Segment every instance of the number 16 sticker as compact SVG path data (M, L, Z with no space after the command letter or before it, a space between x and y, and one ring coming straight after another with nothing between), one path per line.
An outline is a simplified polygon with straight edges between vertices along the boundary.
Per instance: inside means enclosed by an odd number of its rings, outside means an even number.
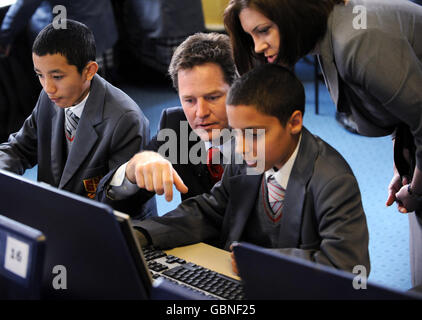
M25 279L27 275L28 260L29 254L29 245L26 243L9 236L8 235L6 242L5 263L4 268L17 275Z

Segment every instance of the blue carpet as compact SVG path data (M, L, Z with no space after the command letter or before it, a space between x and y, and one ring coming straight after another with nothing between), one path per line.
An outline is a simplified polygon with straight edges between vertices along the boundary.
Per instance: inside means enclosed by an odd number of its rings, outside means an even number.
M361 190L364 209L366 213L370 236L370 242L369 246L371 261L371 268L370 281L403 290L411 288L409 259L408 226L408 217L398 212L395 206L387 208L385 204L387 197L387 188L393 173L392 143L390 137L378 138L369 138L351 134L338 125L334 118L335 108L324 85L320 84L320 112L317 116L314 111L314 102L313 69L311 65L302 62L297 65L296 70L297 75L304 83L307 96L307 108L304 119L304 125L313 133L319 136L339 151L348 162L357 178ZM155 134L161 113L163 108L179 105L178 97L172 88L167 84L156 83L149 85L122 84L120 87L132 97L141 107L143 111L150 121L151 134ZM157 196L158 211L162 214L176 207L180 202L179 194L176 189L173 201L169 203L161 196ZM35 169L27 171L26 175L35 179L36 175Z

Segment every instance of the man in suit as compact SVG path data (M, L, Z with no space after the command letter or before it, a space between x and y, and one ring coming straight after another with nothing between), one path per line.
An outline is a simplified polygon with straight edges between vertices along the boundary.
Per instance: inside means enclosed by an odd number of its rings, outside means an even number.
M38 180L68 191L91 198L95 197L97 186L103 176L129 159L132 154L142 149L149 141L149 123L135 102L123 92L113 86L96 74L98 67L95 61L95 41L92 33L84 24L68 19L66 29L55 29L51 23L40 32L33 45L33 57L34 69L43 88L32 114L27 118L19 132L11 134L7 142L0 145L0 168L21 174L28 168L38 164ZM145 214L154 214L154 204L149 204Z
M161 217L156 217L136 223L142 245L150 243L157 247L166 248L191 244L203 241L217 243L222 248L228 250L234 241L245 241L326 265L351 272L356 265L364 265L369 273L368 231L357 182L349 166L337 151L301 126L305 102L304 88L292 72L278 65L268 64L256 68L244 75L232 85L227 98L227 110L229 125L236 130L236 150L245 160L243 164L227 164L221 181L217 183L209 193L187 199L177 208ZM264 162L264 172L257 172L258 162ZM258 152L261 145L265 146L264 152Z
M173 84L179 95L182 107L169 108L163 111L160 122L159 133L154 137L146 148L154 152L145 151L136 155L126 164L117 170L112 171L102 181L98 189L98 196L100 200L109 204L118 210L128 212L136 211L145 200L152 196L154 192L165 195L168 201L172 200L173 182L182 194L182 200L209 191L221 175L222 168L208 164L205 158L212 146L219 149L216 156L222 165L230 159L231 147L231 139L223 140L219 134L212 136L212 131L224 129L228 127L225 101L228 90L236 75L229 39L226 35L211 33L198 33L189 37L178 47L173 56L169 67L169 71ZM196 149L202 161L195 162L189 155ZM167 129L171 131L166 138L164 133ZM220 172L213 172L214 167L220 168ZM165 146L169 147L166 153Z

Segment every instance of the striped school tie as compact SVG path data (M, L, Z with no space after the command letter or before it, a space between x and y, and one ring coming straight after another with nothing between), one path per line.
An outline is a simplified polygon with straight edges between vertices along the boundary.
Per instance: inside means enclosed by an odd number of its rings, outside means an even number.
M79 120L79 116L78 118L69 108L65 110L66 119L65 122L65 133L66 137L69 142L73 142L78 124Z
M267 180L268 194L269 202L274 216L278 216L281 215L284 199L285 193L285 189L280 186L280 185L275 179L273 175L270 175Z

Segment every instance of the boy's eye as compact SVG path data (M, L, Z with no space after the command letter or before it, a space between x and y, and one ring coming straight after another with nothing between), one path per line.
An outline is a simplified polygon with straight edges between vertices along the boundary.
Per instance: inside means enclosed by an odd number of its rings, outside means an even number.
M246 130L245 134L244 134L246 138L251 138L255 140L264 136L265 134L265 129L250 129Z
M58 80L62 79L64 77L62 76L53 76L53 79Z
M42 78L42 74L36 73L36 75L38 78Z
M210 96L206 98L210 101L214 101L217 100L220 96Z

